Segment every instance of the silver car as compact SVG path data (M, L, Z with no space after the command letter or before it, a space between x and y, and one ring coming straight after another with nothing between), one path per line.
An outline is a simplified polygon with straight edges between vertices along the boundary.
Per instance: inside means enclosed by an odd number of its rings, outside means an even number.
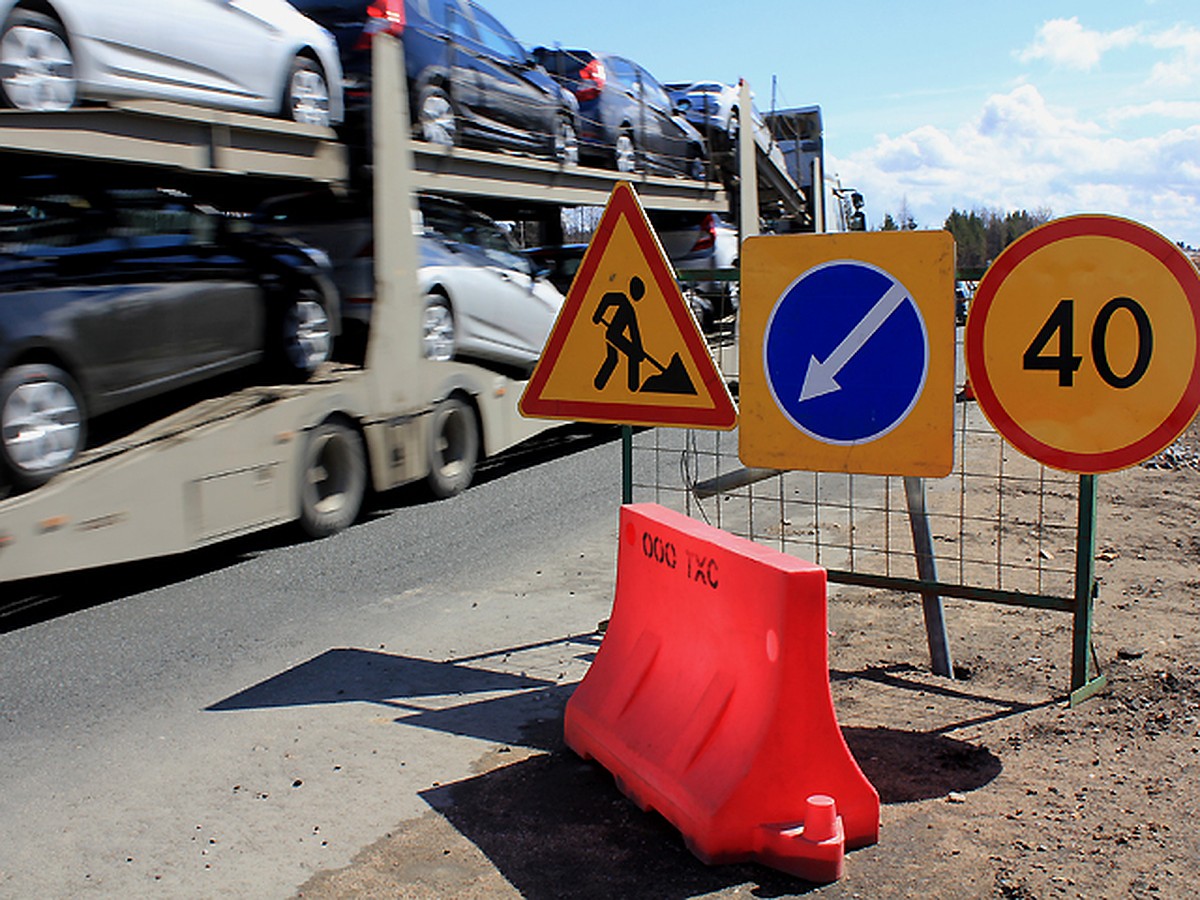
M64 110L87 100L155 98L278 116L319 125L329 125L342 121L342 70L333 36L281 0L0 0L0 102L4 107L40 111Z

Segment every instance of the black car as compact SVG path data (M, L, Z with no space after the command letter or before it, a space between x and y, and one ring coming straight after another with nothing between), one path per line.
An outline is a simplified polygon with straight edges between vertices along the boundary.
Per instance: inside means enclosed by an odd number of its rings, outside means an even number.
M338 303L319 252L251 230L248 223L196 206L183 197L154 190L68 190L57 187L32 193L15 190L0 198L0 482L21 489L37 486L68 466L83 448L89 421L102 414L223 373L266 361L273 376L302 380L330 357Z
M578 106L573 96L558 85L496 18L472 0L292 0L293 5L333 33L342 59L346 103L361 115L370 91L372 35L383 32L399 36L403 43L415 136L444 145L472 145L489 149L501 148L549 156L569 165L577 161Z
M636 63L616 55L578 50L540 48L534 50L534 58L565 87L573 92L579 104L580 124L580 156L627 173L642 170L664 174L681 174L703 181L707 175L707 149L703 138L675 106L665 88L647 71Z
M533 248L524 251L533 264L537 272L544 273L544 277L563 294L567 294L574 280L588 246L584 243L573 243L556 246L552 245Z

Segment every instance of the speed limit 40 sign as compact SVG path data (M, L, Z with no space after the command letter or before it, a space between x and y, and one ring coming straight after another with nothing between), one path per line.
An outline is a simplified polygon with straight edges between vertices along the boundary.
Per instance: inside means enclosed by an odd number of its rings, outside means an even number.
M981 409L998 432L1023 453L1052 467L1088 475L1133 466L1164 449L1188 426L1200 405L1200 274L1180 249L1161 235L1132 221L1108 216L1084 215L1060 219L1027 233L1007 248L985 274L969 312L965 342L968 376Z

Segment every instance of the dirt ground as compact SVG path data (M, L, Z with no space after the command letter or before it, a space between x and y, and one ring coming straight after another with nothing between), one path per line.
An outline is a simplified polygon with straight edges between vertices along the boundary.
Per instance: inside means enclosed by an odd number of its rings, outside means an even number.
M1070 615L948 600L946 608L958 679L931 676L919 604L912 596L833 585L830 590L830 671L835 706L849 747L882 798L880 842L847 854L845 878L831 885L813 886L755 864L706 867L689 854L675 829L653 814L642 813L616 789L605 771L574 756L561 742L561 710L572 687L566 684L532 714L521 745L499 746L478 761L478 777L424 793L430 810L420 819L400 823L344 869L321 873L301 889L301 897L578 898L792 897L808 894L842 898L1192 898L1200 885L1200 427L1194 425L1177 444L1148 464L1101 478L1094 646L1109 686L1073 710L1064 703L1070 680Z

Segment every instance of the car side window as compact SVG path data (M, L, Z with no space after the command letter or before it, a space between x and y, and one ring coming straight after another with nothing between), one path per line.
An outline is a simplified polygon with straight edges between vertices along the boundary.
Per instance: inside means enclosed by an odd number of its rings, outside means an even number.
M647 103L652 107L656 109L669 112L673 107L666 92L656 81L643 71L642 76L643 95Z
M467 41L474 44L480 44L479 36L474 22L461 5L454 3L447 5L447 27L454 38Z
M509 235L489 220L472 218L467 230L469 242L478 247L491 262L504 268L528 273L530 269L528 261L517 249Z
M478 33L478 40L489 50L498 56L520 62L524 61L527 55L522 47L511 35L503 25L486 11L472 3L471 7Z
M638 92L636 74L632 65L625 60L618 58L614 58L609 61L608 69L611 75L620 85L622 89L636 96Z
M98 252L115 249L121 244L115 237L113 216L105 209L95 207L84 197L66 194L57 194L0 206L0 245L9 251L35 254L49 251L52 255Z

